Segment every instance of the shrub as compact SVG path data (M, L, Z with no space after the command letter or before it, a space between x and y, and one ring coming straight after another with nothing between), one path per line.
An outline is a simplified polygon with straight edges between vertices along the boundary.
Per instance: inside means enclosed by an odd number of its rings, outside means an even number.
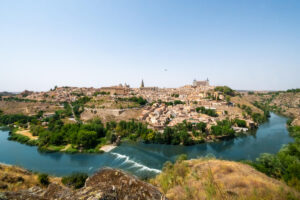
M187 155L186 154L182 154L178 156L176 160L178 162L180 162L188 159Z
M206 109L205 107L201 106L202 107L197 107L196 110L196 112L208 115L214 117L218 117L218 114L214 111L216 110L210 109Z
M41 184L45 186L49 185L50 181L49 183L49 178L47 174L39 174L38 177L38 179L40 183Z
M246 127L247 125L246 126L246 121L245 120L235 119L234 122L238 127Z
M70 187L72 187L76 189L83 187L87 178L88 178L88 175L85 173L75 173L69 176L66 176L62 178L62 183L67 186Z
M235 96L235 91L230 88L227 86L219 86L217 87L213 90L221 92L226 95L233 96Z

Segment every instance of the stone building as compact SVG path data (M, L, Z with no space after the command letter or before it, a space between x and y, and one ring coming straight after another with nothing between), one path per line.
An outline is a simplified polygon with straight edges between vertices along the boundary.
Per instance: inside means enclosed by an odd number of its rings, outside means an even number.
M207 79L208 80L200 81L195 80L193 81L193 85L194 87L205 86L209 86L209 80Z
M112 95L126 95L130 92L130 88L129 85L125 84L124 86L121 84L117 86L106 87L102 87L100 88L100 92L106 92L111 94Z

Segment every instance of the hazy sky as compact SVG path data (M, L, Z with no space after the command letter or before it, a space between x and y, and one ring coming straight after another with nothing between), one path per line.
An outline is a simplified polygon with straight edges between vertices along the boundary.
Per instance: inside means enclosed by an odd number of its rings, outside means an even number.
M208 77L213 85L227 85L235 89L283 89L300 87L300 0L199 0L195 1L175 0L70 0L45 0L31 1L0 0L0 91L48 90L56 85L61 86L78 86L97 87L113 85L126 82L133 87L139 86L142 78L147 86L176 87L191 83L193 79L204 79Z

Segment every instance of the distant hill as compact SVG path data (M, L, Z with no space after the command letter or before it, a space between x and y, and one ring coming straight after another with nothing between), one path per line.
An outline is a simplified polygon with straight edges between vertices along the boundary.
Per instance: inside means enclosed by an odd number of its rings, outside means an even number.
M2 91L4 92L0 92L0 96L13 96L18 94L18 92L12 92Z

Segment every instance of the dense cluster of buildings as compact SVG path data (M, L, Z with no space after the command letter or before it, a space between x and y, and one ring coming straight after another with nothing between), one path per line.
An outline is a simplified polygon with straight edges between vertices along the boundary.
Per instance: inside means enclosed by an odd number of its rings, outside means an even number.
M234 110L229 108L231 105L226 101L223 94L214 90L215 86L210 86L208 79L204 81L198 81L194 80L192 84L177 88L169 88L145 87L143 80L139 88L131 88L127 84L108 87L94 88L61 87L57 87L47 92L27 92L19 95L27 96L24 98L40 101L65 102L72 102L83 96L93 97L95 101L101 99L101 96L105 95L112 99L123 98L129 98L134 96L146 99L150 104L141 108L141 113L139 117L139 120L147 122L152 128L159 129L168 126L173 126L185 120L193 123L204 122L210 125L216 124L216 121L224 119L227 117L232 118L242 118L241 113L235 113ZM199 113L196 110L197 107L204 107L207 109L215 110L219 117L214 117Z

